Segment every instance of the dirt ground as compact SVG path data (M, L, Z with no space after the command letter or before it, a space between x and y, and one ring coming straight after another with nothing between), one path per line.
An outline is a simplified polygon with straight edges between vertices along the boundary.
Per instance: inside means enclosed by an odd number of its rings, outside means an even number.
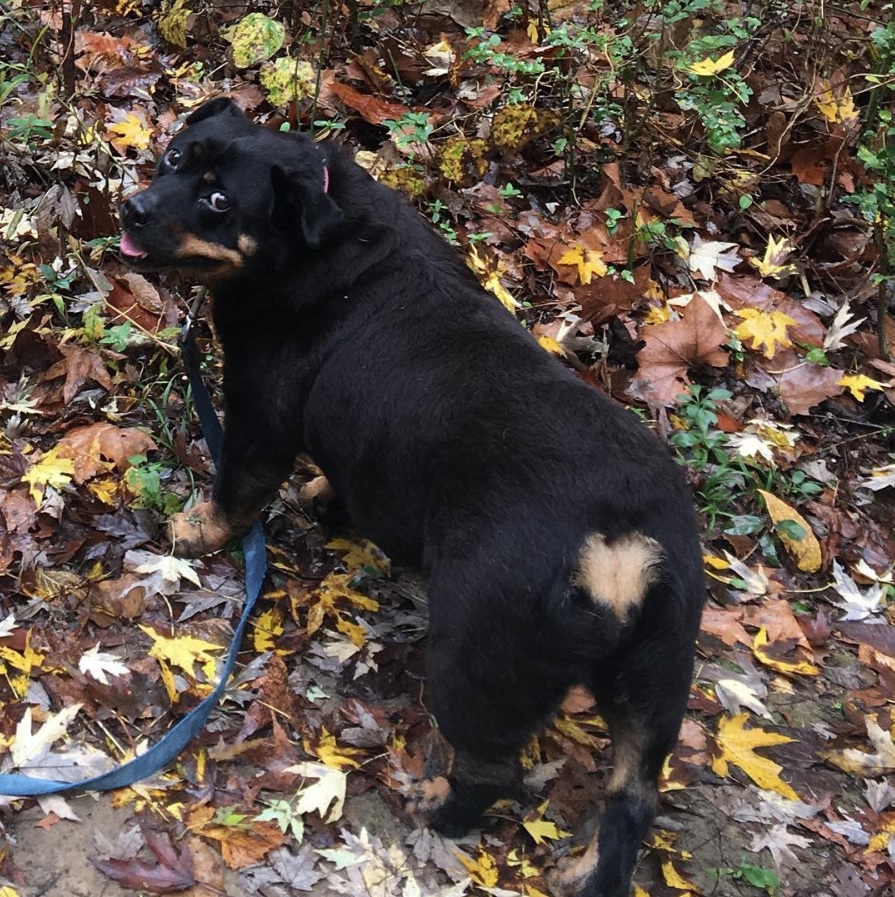
M114 808L110 794L72 798L68 802L81 821L62 820L48 827L38 826L45 814L37 807L19 813L7 820L8 849L23 879L18 885L20 897L117 897L147 893L120 887L98 872L90 860L100 855L105 841L113 842L121 831L134 824L132 811ZM677 847L694 855L684 872L697 884L703 897L755 897L767 893L728 874L717 877L713 870L734 870L745 861L761 865L764 861L749 848L753 837L762 828L738 823L730 814L743 792L739 787L698 784L666 798L657 825L678 835ZM819 848L816 843L810 851L801 851L799 866L779 871L781 892L796 897L857 897L868 892L858 878L833 848ZM364 829L388 844L405 844L413 832L404 819L396 817L377 793L372 791L346 801L344 825L355 832ZM179 893L188 897L210 897L221 892L231 897L249 897L256 892L242 885L240 874L227 869L215 853L212 861L217 867L211 879L223 878L223 889L199 886ZM651 895L661 879L656 852L646 852L634 880ZM342 887L334 888L329 880L318 883L302 893L323 897L347 893ZM349 894L357 893L344 881Z

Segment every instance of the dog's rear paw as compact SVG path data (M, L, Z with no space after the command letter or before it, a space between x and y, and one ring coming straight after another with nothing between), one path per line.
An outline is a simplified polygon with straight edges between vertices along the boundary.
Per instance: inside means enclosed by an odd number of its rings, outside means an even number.
M410 816L421 826L429 825L431 817L447 803L451 796L451 786L446 776L438 776L420 782L413 786L406 808Z
M547 875L547 882L548 888L553 897L576 897L584 891L589 878L596 869L598 856L597 839L596 834L583 854L572 857L567 856L560 860L556 868Z
M415 786L405 808L418 827L428 827L446 836L454 838L464 835L480 818L480 810L459 799L446 776L439 776L422 781Z
M176 514L171 520L171 537L175 555L182 557L198 557L215 552L221 548L232 538L238 534L227 522L225 516L215 508L212 502L206 500L189 510Z

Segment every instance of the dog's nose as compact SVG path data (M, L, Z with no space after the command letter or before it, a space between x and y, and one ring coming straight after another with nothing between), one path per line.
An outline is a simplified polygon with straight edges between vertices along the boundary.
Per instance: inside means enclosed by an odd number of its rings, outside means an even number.
M121 209L121 219L125 229L138 230L144 227L150 222L152 215L152 202L147 196L147 191L143 191L125 200Z

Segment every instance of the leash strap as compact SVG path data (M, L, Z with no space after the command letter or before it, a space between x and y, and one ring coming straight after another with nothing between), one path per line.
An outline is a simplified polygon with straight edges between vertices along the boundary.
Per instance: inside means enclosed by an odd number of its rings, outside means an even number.
M155 774L174 760L203 727L224 691L237 657L248 619L261 590L266 571L266 552L263 529L257 520L242 541L245 560L246 600L225 660L220 680L212 692L198 705L178 722L155 744L138 757L105 774L75 782L65 782L16 773L0 774L0 796L28 797L69 792L102 791L125 787ZM181 332L181 352L201 428L215 462L219 462L222 437L222 428L200 374L198 351L191 332L195 306L186 319Z

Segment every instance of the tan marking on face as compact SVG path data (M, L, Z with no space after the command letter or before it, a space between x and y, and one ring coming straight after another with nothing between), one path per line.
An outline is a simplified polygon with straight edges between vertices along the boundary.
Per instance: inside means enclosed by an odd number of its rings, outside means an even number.
M586 589L595 602L610 606L620 620L624 620L629 610L639 605L651 585L656 582L664 555L658 542L640 533L629 533L609 543L602 534L593 534L585 542L580 554L579 563L573 582Z
M204 240L193 234L187 234L182 239L177 256L179 258L186 258L195 256L220 262L236 268L241 268L244 261L243 256L236 250L208 241Z
M561 861L557 868L548 877L548 884L551 891L557 897L577 897L591 872L596 868L599 856L598 845L598 830L593 836L584 853L578 857L568 857Z
M252 256L258 249L258 243L254 238L246 234L242 234L238 238L237 244L240 251L244 256Z
M208 184L216 184L218 181L218 177L216 172L212 170L207 170L202 176L202 181Z

